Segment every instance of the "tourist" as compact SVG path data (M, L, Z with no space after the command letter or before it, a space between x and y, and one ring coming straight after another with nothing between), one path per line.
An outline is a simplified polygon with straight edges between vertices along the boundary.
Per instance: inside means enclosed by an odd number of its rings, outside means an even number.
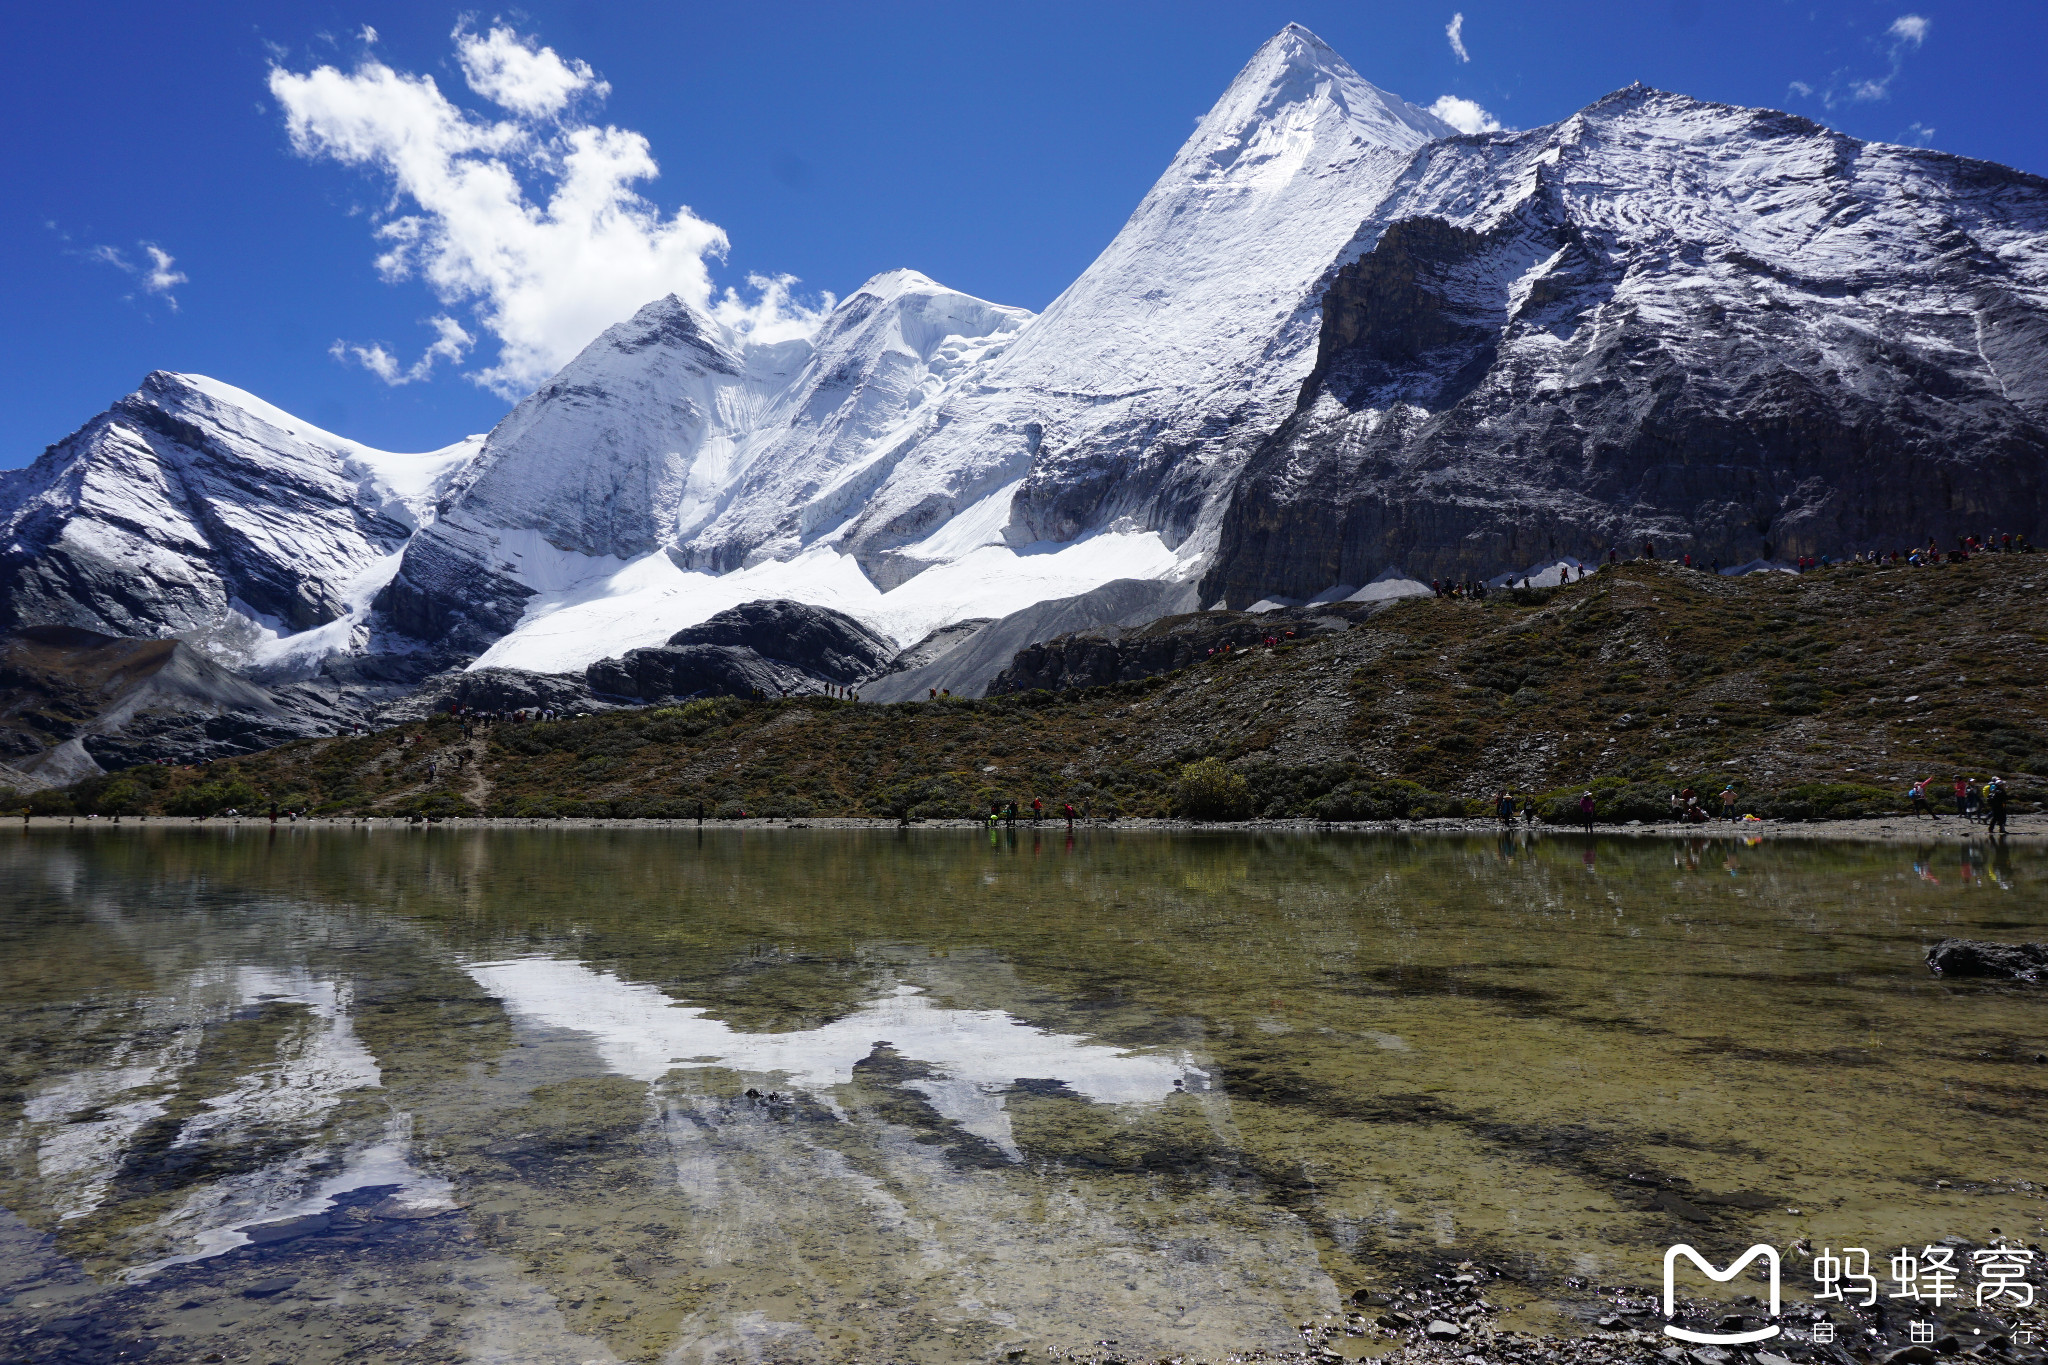
M1514 808L1514 800L1509 790L1503 789L1499 794L1496 800L1496 815L1503 829L1511 828L1512 824Z
M1988 809L1987 834L2005 835L2007 831L2007 790L2002 778L1994 776L1986 786L1986 797Z
M1732 821L1736 818L1737 795L1732 782L1725 786L1721 794L1722 812L1723 818Z
M1593 831L1595 807L1593 792L1589 789L1583 791L1579 803L1580 818L1585 832L1590 835Z
M1912 783L1907 792L1912 811L1916 817L1925 814L1932 820L1938 821L1939 815L1930 808L1926 790L1928 779L1922 778Z
M1970 789L1970 783L1959 773L1953 781L1953 796L1958 817L1968 819L1973 816L1973 802Z

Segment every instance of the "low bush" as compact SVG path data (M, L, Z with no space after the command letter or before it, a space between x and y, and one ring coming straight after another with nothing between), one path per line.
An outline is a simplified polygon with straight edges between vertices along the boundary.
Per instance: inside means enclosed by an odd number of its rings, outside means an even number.
M1245 818L1251 811L1251 789L1245 776L1231 769L1219 759L1210 756L1182 767L1174 794L1175 811L1188 818L1211 820L1236 820Z
M178 816L205 817L218 815L231 808L251 812L268 805L256 788L240 778L189 785L173 794L164 805L167 813Z
M1396 779L1348 782L1310 804L1309 812L1315 819L1334 822L1390 820L1408 818L1420 819L1465 814L1465 802L1458 798L1435 793L1415 783Z

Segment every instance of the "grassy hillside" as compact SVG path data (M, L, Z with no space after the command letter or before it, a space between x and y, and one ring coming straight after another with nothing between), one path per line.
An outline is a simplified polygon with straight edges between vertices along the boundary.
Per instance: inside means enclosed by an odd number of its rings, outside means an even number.
M707 701L575 719L476 728L445 717L360 737L311 740L195 769L141 768L38 797L39 808L199 814L280 804L334 814L693 816L911 815L972 815L997 800L1068 802L1102 815L1308 816L1365 820L1479 810L1500 787L1546 795L1548 816L1564 820L1583 785L1598 790L1601 819L1661 818L1669 791L1688 783L1706 794L1733 780L1746 810L1790 818L1893 810L1910 777L2005 774L2023 810L2047 787L2048 556L1993 556L1928 569L1858 566L1729 580L1661 564L1627 564L1563 588L1498 595L1484 603L1411 598L1347 629L1275 648L1245 647L1161 677L1078 692L876 706L827 700Z

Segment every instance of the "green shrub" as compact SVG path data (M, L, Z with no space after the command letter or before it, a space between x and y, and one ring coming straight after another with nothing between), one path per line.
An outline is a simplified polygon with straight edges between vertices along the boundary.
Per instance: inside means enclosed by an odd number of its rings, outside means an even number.
M1388 779L1346 783L1310 805L1309 812L1315 819L1335 822L1388 820L1407 818L1426 818L1464 814L1464 804L1460 799L1435 793L1413 782Z
M149 793L141 784L125 778L117 778L102 789L94 800L93 807L100 815L137 815L147 813L149 806Z
M28 807L31 814L37 816L61 816L75 813L75 807L69 793L59 789L45 789L31 794L28 800Z
M204 783L186 787L172 796L164 807L171 815L204 817L218 815L229 809L237 809L247 813L269 806L261 794L246 781L237 778L221 782Z
M1901 794L1863 784L1841 783L1810 783L1768 794L1751 803L1744 803L1743 808L1767 817L1782 819L1815 819L1848 818L1895 813L1903 809L1906 804Z
M974 798L951 775L940 775L897 783L885 788L881 795L882 814L899 821L963 817L971 818L986 811L985 805L976 810Z
M1183 766L1175 789L1174 802L1176 811L1189 818L1213 820L1234 820L1246 818L1251 808L1251 792L1247 779L1216 758L1211 757Z

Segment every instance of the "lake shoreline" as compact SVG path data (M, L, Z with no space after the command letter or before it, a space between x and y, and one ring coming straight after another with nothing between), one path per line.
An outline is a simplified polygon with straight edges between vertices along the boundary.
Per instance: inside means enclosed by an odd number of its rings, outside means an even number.
M2012 815L2006 838L1987 835L1982 823L1947 815L1938 820L1893 816L1797 821L1710 821L1698 824L1670 822L1595 825L1591 838L1814 841L1923 845L1929 843L2048 843L2048 814ZM438 821L395 816L327 816L277 819L278 828L478 829L811 830L983 830L987 820L921 819L906 827L891 819L864 817L759 817L724 819L447 817ZM1327 823L1306 819L1214 821L1131 817L1075 820L1075 832L1422 835L1465 837L1499 835L1504 831L1497 821L1475 817ZM49 816L29 818L23 829L267 828L269 817L126 817ZM1510 831L1516 836L1582 842L1590 837L1578 827L1515 823ZM1001 833L1064 833L1066 822L1049 816L1040 822L1025 818L995 827Z

